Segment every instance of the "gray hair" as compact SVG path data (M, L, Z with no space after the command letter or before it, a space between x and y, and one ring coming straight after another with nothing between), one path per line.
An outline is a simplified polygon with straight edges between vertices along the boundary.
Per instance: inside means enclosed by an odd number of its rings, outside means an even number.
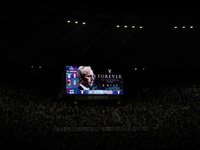
M79 68L77 70L77 75L79 79L79 83L80 81L80 80L86 73L85 68L87 68L91 69L91 66L79 66Z

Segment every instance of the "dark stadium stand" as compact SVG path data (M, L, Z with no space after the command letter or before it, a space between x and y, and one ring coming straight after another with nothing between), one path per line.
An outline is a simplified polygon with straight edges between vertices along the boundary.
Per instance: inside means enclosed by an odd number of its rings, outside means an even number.
M1 80L0 92L1 128L0 127L1 137L1 147L10 148L15 147L33 149L43 148L54 149L65 149L67 148L76 149L80 147L85 148L97 148L102 147L105 149L133 149L155 149L182 148L199 149L199 127L198 123L199 117L199 99L200 92L199 83L185 86L180 86L156 87L155 85L147 91L143 91L140 98L135 97L130 94L126 103L119 105L112 105L94 101L89 103L68 104L67 100L63 101L57 101L55 97L46 94L44 89L35 89L23 84L19 83L15 85ZM113 118L113 111L117 112L120 118L118 121Z
M16 2L4 2L1 33L2 38L0 48L0 145L0 149L48 149L52 150L65 149L73 150L78 149L132 150L155 149L200 149L200 128L199 123L200 115L200 62L199 56L200 41L199 14L195 8L192 12L184 11L148 11L138 10L135 5L119 4L111 9L109 5L97 4L95 8L90 5L57 3L49 1L41 2L28 2L23 0ZM106 67L114 66L122 69L124 80L124 92L123 99L119 101L91 100L74 100L73 96L65 96L65 84L63 80L63 73L65 65L78 65L83 63L89 65L102 65Z

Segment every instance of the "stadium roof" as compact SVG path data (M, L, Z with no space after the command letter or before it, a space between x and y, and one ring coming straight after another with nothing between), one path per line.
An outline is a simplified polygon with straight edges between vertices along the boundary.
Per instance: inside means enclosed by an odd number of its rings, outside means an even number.
M116 64L151 65L200 65L200 19L199 13L194 10L189 12L181 11L161 11L159 12L138 10L137 6L129 5L115 5L111 10L109 6L97 4L92 7L88 5L69 4L63 5L60 3L46 2L48 3L33 3L24 1L20 3L16 2L5 4L3 11L4 13L1 31L2 43L0 46L0 55L1 65L8 64L75 64L79 63L90 64Z

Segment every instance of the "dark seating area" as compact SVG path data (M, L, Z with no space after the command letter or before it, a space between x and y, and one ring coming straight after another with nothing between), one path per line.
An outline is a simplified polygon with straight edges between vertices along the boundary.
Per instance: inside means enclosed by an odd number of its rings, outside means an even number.
M179 5L161 2L160 7L157 2L151 6L145 2L141 1L141 5L134 2L130 4L124 2L108 3L98 2L92 3L67 1L63 3L56 1L27 1L22 0L11 2L7 1L2 4L0 58L0 150L17 149L36 150L40 149L59 150L91 149L114 150L148 150L175 149L200 150L200 142L200 52L200 15L198 5L194 3L187 3ZM157 11L158 7L162 11Z
M1 135L1 147L8 148L17 148L15 147L30 149L46 148L47 149L76 149L80 147L88 149L97 149L101 147L105 149L158 149L183 148L198 149L200 141L200 127L198 123L200 108L200 84L196 83L185 86L173 86L163 87L153 88L146 93L142 92L140 99L129 94L121 104L115 105L106 104L99 101L82 102L77 104L69 104L68 99L58 100L53 93L49 94L44 94L46 90L40 85L40 92L24 83L11 83L4 80L0 85L0 107L1 115L0 119L1 125L0 129ZM141 127L145 127L145 130L122 131L86 132L82 131L78 132L55 132L54 129L59 127ZM113 109L120 115L120 121L115 121L112 115Z

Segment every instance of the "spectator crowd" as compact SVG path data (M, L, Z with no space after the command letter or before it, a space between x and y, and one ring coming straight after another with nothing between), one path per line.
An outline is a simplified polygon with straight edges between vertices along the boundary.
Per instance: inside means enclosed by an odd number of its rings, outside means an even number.
M200 127L199 123L200 117L200 84L196 83L185 86L179 86L159 87L142 94L140 98L128 95L122 104L114 105L106 104L99 101L93 101L75 104L68 104L68 99L58 100L51 90L42 87L39 89L22 83L14 84L2 81L1 80L0 89L0 144L2 148L21 148L36 149L40 148L51 149L79 149L98 149L101 147L105 149L160 149L181 148L200 149ZM123 131L95 132L55 132L55 127L145 127L147 130ZM113 117L113 112L116 112L120 118L116 122Z

